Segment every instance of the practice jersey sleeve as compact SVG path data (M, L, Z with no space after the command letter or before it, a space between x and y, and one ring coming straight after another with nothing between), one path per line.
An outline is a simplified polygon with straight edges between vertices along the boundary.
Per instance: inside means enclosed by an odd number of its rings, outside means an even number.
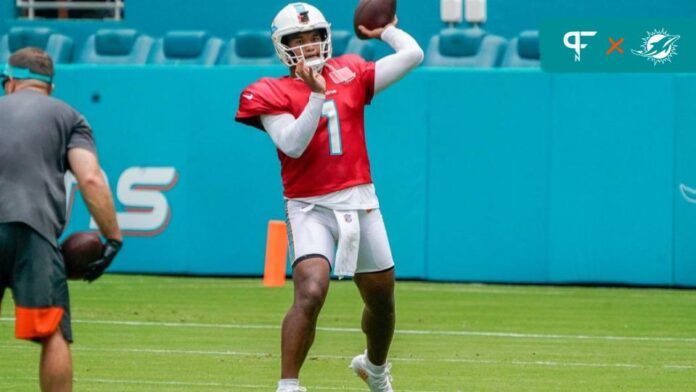
M255 127L265 132L261 119L261 115L272 115L292 112L288 98L276 87L267 79L263 79L245 88L240 95L238 109L235 117L236 121Z
M382 34L381 39L397 52L382 58L377 61L375 67L375 92L378 93L399 80L423 61L424 55L423 51L414 38L404 31L390 25Z
M368 106L371 102L375 91L375 62L367 61L360 56L353 54L348 54L341 57L348 64L352 71L356 73L356 77L365 93L364 98L364 104Z

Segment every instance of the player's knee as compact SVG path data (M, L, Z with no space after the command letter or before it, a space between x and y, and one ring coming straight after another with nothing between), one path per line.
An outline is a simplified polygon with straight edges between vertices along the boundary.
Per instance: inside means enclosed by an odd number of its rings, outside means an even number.
M323 305L326 295L326 289L319 284L315 283L310 283L301 289L298 298L298 304L304 312L310 315L318 314L319 311Z
M370 310L372 312L378 314L393 314L395 311L395 302L393 294L390 292L384 292L373 296L367 301L366 305Z

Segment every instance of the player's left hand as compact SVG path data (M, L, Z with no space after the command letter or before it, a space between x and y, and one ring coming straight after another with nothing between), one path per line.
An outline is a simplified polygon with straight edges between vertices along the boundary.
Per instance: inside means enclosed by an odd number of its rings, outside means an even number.
M122 247L122 242L114 239L107 239L102 257L102 258L88 265L88 270L84 277L84 280L91 283L92 282L101 276L110 265Z
M326 90L326 84L325 80L321 74L315 71L311 68L306 66L304 60L300 60L296 66L295 71L296 75L306 83L310 88L313 92L317 93L324 94Z
M366 29L363 25L357 26L361 33L369 38L375 38L380 39L382 34L387 27L392 26L396 27L398 20L397 16L395 15L393 20L389 23L383 27L371 30Z

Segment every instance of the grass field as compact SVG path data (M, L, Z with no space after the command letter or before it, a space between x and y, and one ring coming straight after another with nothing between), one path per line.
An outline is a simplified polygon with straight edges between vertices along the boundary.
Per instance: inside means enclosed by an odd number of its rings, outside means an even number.
M641 289L440 284L400 281L397 287L397 328L391 357L395 391L695 391L696 382L696 291ZM80 282L71 284L74 335L75 391L274 391L279 371L279 324L291 300L291 283L280 289L261 288L260 280L129 276L109 275L92 285ZM347 369L350 359L365 348L359 325L361 303L353 283L334 281L319 323L320 329L300 381L312 391L367 390L363 383ZM0 330L0 391L36 391L38 345L13 339L11 296L6 292Z

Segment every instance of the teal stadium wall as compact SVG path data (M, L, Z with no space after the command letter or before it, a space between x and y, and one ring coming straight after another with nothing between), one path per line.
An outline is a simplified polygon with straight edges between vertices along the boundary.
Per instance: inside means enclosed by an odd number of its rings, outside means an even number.
M229 39L240 29L267 30L276 12L289 2L288 0L256 0L252 1L230 0L126 0L125 18L122 22L54 21L43 20L27 21L15 19L15 0L0 0L0 34L15 25L48 26L75 39L78 54L87 36L102 27L129 27L154 36L161 36L169 30L186 29L205 29L224 39ZM488 4L488 20L484 27L492 33L511 39L524 30L537 30L542 19L557 17L571 18L594 17L618 18L637 17L696 17L696 3L692 0L576 0L552 0L540 1L518 0L490 0ZM398 13L401 25L423 45L427 45L429 39L443 27L440 17L439 0L399 0ZM315 0L310 2L322 10L335 29L352 30L352 17L357 1ZM386 45L379 44L378 54L388 53Z
M696 189L696 116L692 108L696 97L696 75L548 75L539 71L438 69L423 68L378 96L367 110L367 135L375 179L400 277L460 281L546 283L591 283L696 286L696 202L680 191L681 183ZM112 271L187 274L261 275L263 269L266 221L284 218L278 160L268 135L232 121L242 87L262 76L282 74L282 67L122 67L60 66L56 94L84 112L95 129L101 159L113 190L126 169L134 167L174 167L179 181L170 189L137 182L129 188L164 195L172 213L169 223L153 233L131 236ZM89 218L78 196L67 231L88 229ZM119 212L149 214L148 206L129 203L119 189L117 205Z

